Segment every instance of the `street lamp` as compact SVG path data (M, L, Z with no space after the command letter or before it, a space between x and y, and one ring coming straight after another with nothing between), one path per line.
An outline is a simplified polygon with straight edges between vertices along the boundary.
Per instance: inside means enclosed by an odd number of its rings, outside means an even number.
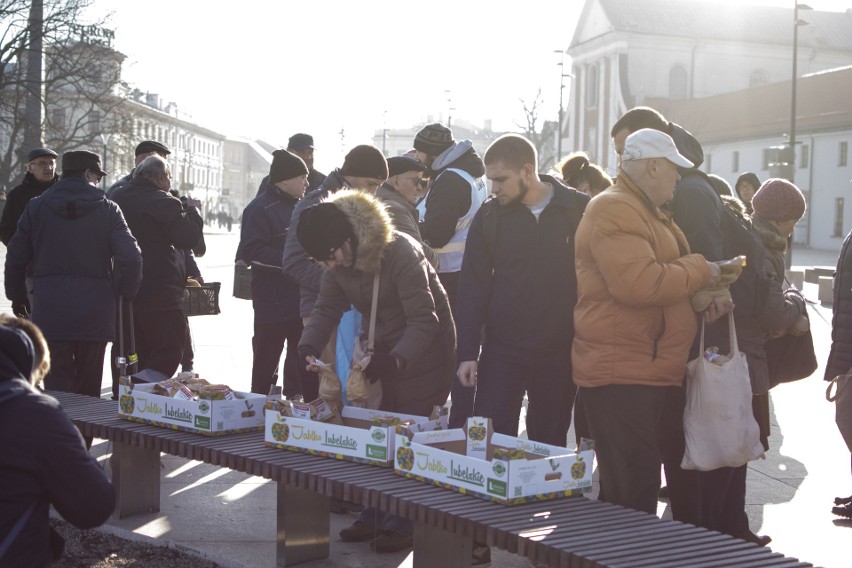
M102 142L103 146L103 163L102 167L104 171L107 171L107 160L108 146L112 133L100 133L99 136ZM101 179L102 187L106 191L106 175Z
M795 158L796 130L797 96L797 70L798 48L798 27L808 25L808 22L799 19L798 14L799 10L812 10L811 6L804 4L800 4L798 0L794 0L793 46L792 69L791 122L790 126L788 159L790 160L789 177L789 181L793 182L795 177L795 171L796 167Z
M564 115L563 104L564 80L565 77L573 77L572 74L564 72L564 50L554 50L553 53L559 53L562 59L556 64L560 69L560 79L559 102L558 116L557 141L557 156L556 161L558 162L562 156L562 142L563 120Z

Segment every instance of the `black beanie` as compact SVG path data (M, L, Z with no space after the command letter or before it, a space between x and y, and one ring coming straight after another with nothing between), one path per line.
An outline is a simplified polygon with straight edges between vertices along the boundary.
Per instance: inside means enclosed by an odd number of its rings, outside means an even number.
M299 157L286 150L277 150L273 152L273 159L269 173L269 182L273 184L283 180L288 180L303 175L307 175L309 171L303 160Z
M433 123L424 127L416 134L414 142L414 148L431 156L438 156L455 143L451 130L439 123Z
M385 180L388 178L388 168L386 159L379 149L370 145L360 145L351 149L344 159L344 163L341 169L341 174L345 176L364 177Z
M299 221L297 236L301 245L310 256L319 261L324 261L330 258L333 252L340 247L349 239L355 236L351 225L345 214L333 203L321 202L302 211Z

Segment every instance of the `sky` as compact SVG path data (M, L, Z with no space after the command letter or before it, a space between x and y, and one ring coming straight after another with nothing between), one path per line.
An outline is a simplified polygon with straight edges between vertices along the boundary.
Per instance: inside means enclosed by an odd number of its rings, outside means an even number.
M568 48L584 0L528 0L524 3L493 0L429 0L409 3L398 0L243 0L226 4L207 0L149 0L140 3L123 0L94 0L86 24L108 16L107 27L115 30L114 48L126 55L122 77L134 87L160 95L165 102L173 102L196 123L226 135L265 140L282 146L294 132L309 132L315 137L317 169L330 171L349 147L370 141L376 130L411 127L429 121L463 120L480 127L490 119L494 130L519 130L524 121L523 101L531 105L540 89L542 116L550 121L558 117L560 81L564 79L563 105L568 106L568 78L561 78L560 51ZM806 0L814 9L843 10L850 4L845 0ZM753 0L749 3L792 7L793 0ZM740 3L744 0L717 0Z

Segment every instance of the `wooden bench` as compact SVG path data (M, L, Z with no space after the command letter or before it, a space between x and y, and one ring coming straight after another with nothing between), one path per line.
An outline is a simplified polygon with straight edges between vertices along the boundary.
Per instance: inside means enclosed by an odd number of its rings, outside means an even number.
M574 497L507 507L398 476L389 469L264 447L262 432L209 437L118 419L116 402L67 393L51 392L83 434L113 441L113 479L118 496L117 514L122 516L159 510L160 452L235 470L277 481L277 566L288 566L329 556L329 498L333 497L376 508L414 521L414 567L469 567L473 539L554 567L647 566L659 567L744 566L803 567L809 564L722 534L586 498Z

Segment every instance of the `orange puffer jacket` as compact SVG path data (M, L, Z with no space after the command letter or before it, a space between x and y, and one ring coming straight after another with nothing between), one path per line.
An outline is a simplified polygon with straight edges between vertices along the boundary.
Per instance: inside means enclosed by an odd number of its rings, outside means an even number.
M686 238L667 213L659 211L627 176L620 170L617 184L591 201L577 230L575 243L578 286L578 302L574 311L575 333L572 358L575 384L582 387L595 387L613 384L633 384L653 386L674 386L683 383L688 355L697 330L697 321L689 297L709 282L709 272L703 256L690 253Z

